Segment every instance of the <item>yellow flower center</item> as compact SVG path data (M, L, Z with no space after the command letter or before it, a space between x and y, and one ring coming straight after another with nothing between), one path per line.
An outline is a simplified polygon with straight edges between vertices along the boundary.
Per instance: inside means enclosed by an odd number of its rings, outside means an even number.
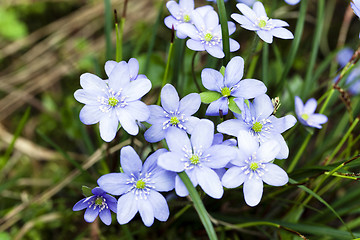
M253 131L257 133L261 132L263 125L259 122L255 122L252 127Z
M136 188L139 189L144 189L146 187L146 183L141 179L137 181L136 184Z
M191 19L189 15L187 14L186 13L183 17L183 21L185 22L189 22Z
M264 28L266 26L267 22L265 20L261 19L261 21L260 19L258 25L260 28Z
M250 165L250 169L254 171L258 169L259 166L258 165L256 162L252 162Z
M120 100L115 99L117 98L111 97L108 99L108 104L113 107L115 107L119 101Z
M300 116L305 120L305 121L309 119L309 115L305 113Z
M97 197L95 201L95 205L102 205L103 201L102 197Z
M207 41L208 42L212 40L213 36L212 34L208 33L207 33L204 38L206 42Z
M200 161L200 160L199 156L196 155L192 155L190 158L190 162L195 165L197 165Z
M179 119L175 116L174 116L170 118L170 124L172 125L176 125L180 123Z
M231 95L231 90L227 87L225 87L221 89L221 94L225 97L227 97Z

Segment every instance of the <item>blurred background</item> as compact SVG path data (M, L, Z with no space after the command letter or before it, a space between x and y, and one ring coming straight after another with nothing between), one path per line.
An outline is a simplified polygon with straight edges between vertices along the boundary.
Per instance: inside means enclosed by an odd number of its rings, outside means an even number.
M0 239L207 239L206 234L188 198L180 199L169 193L170 219L165 223L156 221L151 228L144 227L138 215L129 225L119 226L114 215L112 225L108 227L98 220L90 224L83 220L84 211L72 212L73 205L82 198L81 185L95 187L97 178L106 173L119 171L119 149L123 146L130 144L145 157L151 151L141 136L131 137L121 130L114 142L106 144L100 139L97 125L86 126L79 121L79 112L82 106L73 97L74 91L80 88L79 77L83 72L91 72L105 79L103 67L106 61L115 58L114 9L118 12L119 18L123 14L124 0L0 0ZM241 189L226 191L222 200L215 200L203 195L204 204L212 216L220 239L297 239L300 233L313 239L352 239L344 226L331 211L318 201L310 201L298 222L292 223L286 219L287 211L298 204L296 198L300 191L295 185L289 185L283 188L266 188L262 202L255 208L248 207L244 202ZM137 58L140 64L140 74L146 74L153 84L153 89L143 100L148 104L155 104L163 78L171 32L163 23L163 18L169 14L163 0L128 0L124 33L123 59ZM321 39L314 69L314 85L306 97L319 97L331 83L337 68L335 57L338 50L346 46L356 49L359 42L360 23L349 7L349 1L339 0L326 0ZM291 41L277 39L269 48L269 69L266 82L271 97L280 96L282 106L278 114L283 117L287 112L294 112L293 97L305 76L317 21L317 0L308 0L304 31L299 50L284 85L279 79L287 56L291 48ZM329 124L316 140L310 142L307 154L300 162L303 167L310 158L314 166L319 166L349 128L346 106L338 96L332 100L333 112L326 112L329 117ZM352 180L340 180L330 186L322 197L334 208L353 231L360 232L360 189L358 183ZM181 97L192 91L197 91L192 82L191 63L194 54L186 48L184 40L177 39L174 58L181 59L182 66L171 65L171 82L177 86ZM290 25L289 29L294 33L300 5L290 6L279 0L264 0L270 17L286 20ZM221 62L203 52L195 56L195 74L200 82L200 72L205 67L220 68ZM242 29L237 25L238 31L231 37L240 42L241 48L237 54L241 56L246 54L254 37L254 33ZM295 131L285 135L291 151L289 159L294 156L307 131L298 126ZM307 171L290 173L291 177L303 183L311 180L324 170L308 166ZM251 227L236 227L237 223L265 220L273 221L282 226L258 225ZM359 96L353 96L354 117L359 114ZM234 0L226 4L228 13L237 12ZM262 79L260 62L254 73L254 78ZM359 154L359 143L355 141L351 153ZM194 5L199 6L211 3L196 0ZM296 232L281 238L279 232ZM348 171L356 173L357 165ZM253 57L261 57L261 50ZM358 127L353 138L359 135ZM354 156L350 153L342 158ZM205 111L203 105L200 115Z

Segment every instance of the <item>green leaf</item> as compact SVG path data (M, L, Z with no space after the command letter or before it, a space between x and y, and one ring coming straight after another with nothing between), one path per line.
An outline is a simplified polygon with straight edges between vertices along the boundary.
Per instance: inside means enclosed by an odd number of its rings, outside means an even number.
M230 97L229 100L229 105L228 105L230 110L235 113L241 114L241 111L237 105L234 101L235 98L234 97Z
M201 101L206 104L208 104L219 99L222 95L220 93L213 91L206 91L208 92L204 92L200 93Z
M220 72L224 77L225 73L225 67L223 65L220 70Z
M89 197L93 195L94 195L91 191L92 189L86 186L82 186L82 192L85 197Z

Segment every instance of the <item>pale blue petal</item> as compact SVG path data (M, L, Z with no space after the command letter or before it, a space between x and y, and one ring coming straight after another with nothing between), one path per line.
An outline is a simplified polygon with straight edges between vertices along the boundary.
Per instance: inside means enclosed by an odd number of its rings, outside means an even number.
M205 45L205 49L208 53L214 57L219 58L223 58L225 55L220 44L216 45Z
M88 90L100 90L100 91L107 88L107 85L104 80L93 74L89 73L85 73L80 76L80 84L83 89Z
M211 91L214 91L221 92L221 90L224 86L224 79L223 75L219 72L213 69L207 68L206 68L202 70L201 75L202 83L205 88Z
M127 223L134 217L138 210L138 202L135 198L135 194L132 192L130 192L123 195L118 199L117 208L117 219L120 225L121 224L125 224Z
M244 79L239 82L238 87L235 91L232 92L232 95L236 97L242 97L246 99L249 99L254 98L260 95L265 93L267 90L267 89L264 83L258 80L252 79Z
M217 134L214 134L213 145L221 144L223 141L223 134L219 133L215 133Z
M79 201L74 205L72 210L75 211L83 210L84 209L88 207L89 205L89 201L85 201L90 199L86 198L83 198L85 199L82 199ZM92 197L94 197L93 195Z
M124 61L120 62L113 68L113 69L109 77L109 87L116 92L120 91L120 90L130 82L130 78L128 64Z
M206 17L204 16L206 15L208 11L213 10L213 7L208 5L206 6L199 7L195 9L202 17Z
M120 163L122 168L124 172L125 173L130 176L132 174L134 174L136 176L141 171L142 167L142 162L140 158L133 148L130 146L124 146L120 151Z
M116 112L117 113L117 117L122 127L125 131L131 135L137 135L139 131L138 125L136 124L136 120L133 118L131 114L127 109L123 108L118 108Z
M259 17L266 16L267 18L267 15L264 7L262 3L260 2L255 2L253 6L253 9L257 16Z
M252 207L258 205L262 197L263 191L263 183L261 179L257 179L256 177L252 177L252 178L245 181L244 184L243 188L244 196L246 204Z
M181 11L179 4L174 1L168 1L166 4L166 6L168 9L171 15L175 16L180 13L180 9Z
M241 151L247 156L251 156L252 154L258 150L259 146L258 142L255 139L248 131L240 130L237 135L238 142L238 146Z
M137 100L144 96L144 95L150 91L152 85L150 80L148 79L137 79L136 81L132 81L123 88L123 92L121 96L126 96L125 101L129 102L132 101Z
M276 157L276 159L284 159L288 158L289 153L289 149L286 142L281 134L272 134L271 137L271 139L275 140L279 143L281 147L280 151Z
M165 137L166 141L170 151L179 153L183 153L183 148L186 147L187 149L191 149L191 146L190 141L187 135L183 130L176 128L169 128Z
M77 89L74 94L74 98L81 103L88 105L99 106L100 104L99 100L98 102L98 97L105 97L106 99L107 95L104 92L99 89L100 90L91 90Z
M95 124L95 123L99 122L101 118L105 116L105 112L104 114L100 109L99 106L85 105L81 110L79 116L81 122L87 125Z
M178 175L176 175L175 180L175 191L178 196L183 197L188 196L189 194L189 193L185 185L182 181Z
M288 181L288 176L286 172L278 166L274 164L269 163L268 165L267 163L265 169L267 170L263 176L262 175L262 179L266 184L274 186L281 186L285 185Z
M282 20L278 19L272 19L272 24L277 27L286 27L290 25L286 22Z
M139 121L146 121L148 120L150 115L150 111L147 105L144 103L140 101L132 101L134 102L129 102L127 106L124 107L124 109L128 111L132 116L135 119Z
M146 130L144 134L145 140L151 143L159 142L160 141L165 138L165 136L166 130L163 129L163 125L158 123L157 124L153 124L150 128Z
M182 125L186 128L186 132L190 134L192 134L193 131L195 127L198 123L201 120L196 117L190 116L191 117L187 117L187 119Z
M189 39L188 39L186 43L187 47L190 49L194 51L205 51L205 47L204 44L197 40Z
M162 88L161 93L161 102L162 106L167 112L172 113L170 112L175 112L178 110L179 106L179 97L177 92L175 88L170 84L167 84Z
M97 196L102 195L106 192L104 190L99 187L96 187L91 190L91 192L95 195L99 195Z
M302 100L299 98L301 97L295 96L295 110L296 114L300 117L303 114L304 110L304 106Z
M226 115L228 112L228 98L226 97L222 97L217 100L209 104L209 105L206 111L205 115L210 116L219 116L219 114L221 108L223 115Z
M154 220L154 212L151 202L146 199L141 199L139 200L138 201L138 209L143 222L145 226L149 227L153 224Z
M234 13L235 14L231 14L231 18L232 18L241 25L242 28L244 28L248 30L254 31L259 30L259 27L253 23L250 19L242 15Z
M112 141L115 137L118 128L119 122L116 115L114 111L111 111L101 118L99 125L100 135L103 140L107 142L108 142Z
M240 12L248 18L253 22L256 22L257 18L257 17L254 11L245 4L241 3L239 3L235 6L240 10Z
M139 63L136 58L131 58L130 60L129 58L128 64L130 76L131 79L135 79L138 74L139 68Z
M121 195L127 192L131 187L131 185L128 185L127 182L129 180L129 176L127 174L123 173L110 173L100 177L97 181L98 185L105 191L108 193L115 195Z
M233 34L236 30L236 26L235 23L234 23L230 21L228 21L228 26L229 36ZM220 27L221 30L221 25L219 25Z
M115 213L117 213L117 201L114 197L113 199L115 200L110 200L108 199L108 202L107 202L109 209ZM109 199L109 195L108 195L107 199L108 197Z
M297 121L295 117L291 115L288 115L281 118L277 118L273 115L268 118L271 122L274 128L274 131L280 133L282 133L290 128L294 126Z
M274 140L270 140L262 144L261 145L257 151L257 153L256 157L258 161L263 162L269 162L275 159L275 158L278 154L280 152L281 148L280 144L276 141Z
M153 124L161 122L161 124L169 118L165 118L166 113L162 107L155 105L151 105L147 107L150 111L150 116L148 120L147 121L148 123Z
M167 16L166 18L165 16L164 23L169 29L172 29L172 26L174 26L174 30L177 30L177 27L179 23L179 21L172 16ZM179 32L178 30L177 33Z
M316 109L317 105L317 103L316 99L312 98L310 99L306 102L304 106L303 113L305 113L309 115L314 113Z
M185 97L180 100L179 105L179 109L178 109L181 114L190 115L192 115L197 112L200 107L201 103L201 99L199 94L195 93L192 93L185 96Z
M260 120L268 118L273 112L274 108L271 100L269 96L265 94L263 94L256 97L255 98L253 102L253 107L255 108L256 116L255 116L257 120Z
M118 62L110 60L111 61L107 61L105 64L105 71L107 76L109 77L112 71L118 63Z
M240 44L236 41L233 39L229 38L230 48L230 52L234 52L240 49Z
M169 209L165 198L159 193L155 191L151 190L149 195L148 196L148 200L151 204L153 209L154 217L160 221L165 221L168 219L169 215Z
M243 185L246 176L247 175L243 174L243 169L242 171L241 167L232 167L228 169L222 178L222 183L224 187L229 188L234 188L239 187L242 183Z
M227 65L225 69L225 72L224 83L226 87L231 88L241 80L243 76L244 66L244 59L238 56L233 58L232 58Z
M261 39L266 42L270 44L273 42L273 36L270 31L264 30L259 30L256 32Z
M195 151L201 149L206 149L210 147L213 141L214 133L214 125L212 121L205 119L201 119L197 125L195 127L191 135L191 143L194 150Z
M175 188L175 179L176 173L168 171L162 170L164 171L160 171L151 177L154 182L154 186L157 191L162 191L160 192L167 191L165 192L170 191Z
M188 36L192 39L196 41L200 41L200 37L198 33L198 31L194 25L187 23L182 23L184 24L179 24L177 28L177 31L179 31L183 34L187 35ZM192 18L193 20L195 19L193 18Z
M143 173L147 173L151 172L152 175L154 175L158 173L159 172L164 171L163 169L158 167L157 162L158 159L160 155L167 152L167 150L163 148L157 150L156 151L148 156L143 165L142 168L141 172Z
M194 8L194 1L192 0L179 0L179 5L181 9L189 11L189 10L193 10Z
M219 199L222 197L223 193L224 192L223 187L217 174L211 169L207 167L202 167L200 168L196 168L196 172L198 181L199 184L206 194L213 198Z
M280 27L279 28L275 28L271 30L271 34L275 37L281 38L282 39L293 39L294 37L294 35L287 29Z
M100 210L99 216L102 222L107 225L110 225L112 221L111 214L110 210L105 208L105 210L104 208L101 212Z
M204 151L202 155L207 156L207 161L203 163L206 166L212 168L221 168L226 166L230 160L235 159L237 156L237 152L235 147L223 145L214 145Z
M250 128L251 127L244 122L244 121L237 119L229 119L231 120L227 120L221 123L217 126L217 131L218 131L225 134L237 137L240 130L243 130L248 131Z
M219 17L215 10L210 10L210 12L209 10L204 18L207 30L208 29L213 29L219 25Z
M84 217L85 221L91 223L89 222L93 222L95 220L99 213L99 208L87 208L85 212Z
M206 25L205 24L204 19L200 14L198 11L192 11L191 15L192 23L194 24L193 27L194 27L196 32L193 31L195 30L188 31L192 33L192 36L188 36L191 38L195 40L200 40L200 35L198 33L198 29L206 29ZM205 13L208 14L208 13L209 12ZM193 24L188 24L191 25Z
M312 114L311 116L310 114L308 121L307 119L307 123L311 126L316 126L317 128L321 128L320 124L323 124L327 122L328 120L328 119L325 115L321 114Z
M181 160L184 158L184 154L182 154L178 152L167 152L159 156L158 163L158 165L162 168L167 170L176 172L180 172L184 171L185 167L184 162Z
M285 0L286 3L290 5L295 5L299 3L301 1L299 0Z

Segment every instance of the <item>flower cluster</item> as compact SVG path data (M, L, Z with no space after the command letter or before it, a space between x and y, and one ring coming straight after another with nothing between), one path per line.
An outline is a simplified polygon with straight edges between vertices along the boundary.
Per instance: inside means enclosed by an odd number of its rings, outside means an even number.
M184 183L177 173L185 172L194 187L199 186L210 197L219 199L223 196L224 188L236 188L243 184L244 201L250 206L256 206L260 202L263 192L263 183L274 186L284 186L288 181L287 173L274 163L274 159L286 159L289 155L289 149L282 133L295 125L296 119L291 115L278 118L274 115L277 109L267 94L267 88L262 81L255 79L243 79L244 71L244 59L237 55L218 71L210 68L203 69L201 73L202 84L208 91L200 93L191 93L181 98L173 85L167 83L161 88L160 99L161 105L147 105L140 100L150 89L152 85L145 75L139 75L139 62L133 58L126 62L107 61L105 65L105 71L108 79L104 80L88 72L80 76L81 89L77 90L74 95L76 100L85 104L80 113L80 120L85 124L99 124L101 138L108 142L113 141L120 126L131 135L138 135L140 122L146 122L147 129L143 135L146 141L160 147L147 157L143 164L140 157L130 145L120 149L121 173L107 173L97 180L98 186L91 191L93 195L79 201L72 210L76 211L87 208L84 218L88 222L92 222L99 215L101 220L108 226L111 222L111 210L115 213L120 224L127 224L138 212L146 226L151 226L155 220L166 221L169 216L169 208L166 198L159 192L168 192L174 189L176 194L181 197L187 196L189 186ZM217 13L209 6L194 8L194 0L180 0L179 3L169 0L167 7L172 15L165 18L165 26L176 29L178 38L189 38L186 43L189 48L196 51L206 51L211 55L218 58L224 57L221 30ZM259 2L255 2L252 9L241 2L237 6L244 15L233 14L232 17L247 29L256 31L260 38L269 43L273 42L273 36L286 39L294 38L291 32L283 27L288 26L286 22L268 18L263 5ZM318 128L324 121L324 115L314 114L316 103L312 98L304 106L299 98L296 98L296 113L301 123ZM201 102L209 104L205 116L227 116L227 119L216 126L212 121L194 116L200 107ZM230 39L230 51L236 51L241 47L235 40ZM235 23L228 22L230 36L235 30ZM223 133L229 136L224 141ZM110 195L119 196L118 199Z

